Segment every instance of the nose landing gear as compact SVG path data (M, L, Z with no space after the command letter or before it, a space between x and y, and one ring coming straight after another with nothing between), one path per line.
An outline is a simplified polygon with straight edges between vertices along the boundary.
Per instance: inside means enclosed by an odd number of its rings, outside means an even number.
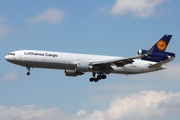
M26 67L28 72L27 73L28 77L30 74L30 67Z

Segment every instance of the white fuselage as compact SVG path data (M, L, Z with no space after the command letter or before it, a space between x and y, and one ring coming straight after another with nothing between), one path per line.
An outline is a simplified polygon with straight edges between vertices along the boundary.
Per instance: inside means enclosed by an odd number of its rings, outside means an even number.
M75 70L76 64L79 63L84 63L88 64L94 62L110 60L115 59L123 59L123 57L107 56L100 55L84 54L67 53L63 52L42 51L36 50L18 50L20 51L15 51L10 54L6 56L5 57L6 60L12 63L26 67L37 68L48 68L52 69L71 70ZM116 67L114 64L112 67L114 70L110 73L127 74L137 74L141 73L150 72L163 69L167 67L165 65L160 67L152 68L147 67L154 64L156 64L156 62L147 61L136 59L132 64L128 64L120 67ZM86 72L97 72L90 69L90 70Z

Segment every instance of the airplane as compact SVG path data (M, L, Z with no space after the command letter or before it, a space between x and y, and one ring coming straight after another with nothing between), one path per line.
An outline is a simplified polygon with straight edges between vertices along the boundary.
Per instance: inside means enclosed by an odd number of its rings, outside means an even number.
M139 49L136 56L127 58L115 56L96 55L88 54L71 53L61 52L46 51L36 50L19 50L11 52L7 55L5 57L6 60L11 63L22 66L27 68L27 75L30 75L30 69L33 68L38 68L57 69L64 70L66 76L74 76L74 77L82 75L86 73L87 72L92 72L92 77L88 80L91 82L98 82L99 80L106 79L108 73L109 74L113 73L118 74L137 74L151 72L160 70L168 68L166 63L167 63L175 59L175 53L167 52L165 52L165 51L172 36L172 35L165 34L162 38L157 41L149 50Z

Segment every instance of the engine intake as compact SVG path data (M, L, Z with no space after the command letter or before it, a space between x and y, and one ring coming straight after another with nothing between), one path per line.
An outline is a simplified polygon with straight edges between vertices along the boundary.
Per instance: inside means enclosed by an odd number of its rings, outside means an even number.
M137 55L142 55L143 54L143 50L139 49L141 50L138 50Z

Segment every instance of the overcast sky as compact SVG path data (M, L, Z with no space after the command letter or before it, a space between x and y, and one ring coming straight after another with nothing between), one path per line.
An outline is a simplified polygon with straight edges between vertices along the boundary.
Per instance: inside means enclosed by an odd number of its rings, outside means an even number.
M19 0L10 1L0 0L0 54L1 58L0 77L0 120L133 120L176 120L180 118L180 64L179 60L180 42L180 13L180 1L176 0L97 0L80 0L76 1L72 0L51 0L41 1L33 0L29 1ZM76 77L66 77L63 70L35 69L31 69L31 76L26 75L26 68L11 64L4 60L4 56L12 51L24 49L31 49L55 51L79 53L96 54L129 57L136 55L138 49L149 49L155 42L161 38L164 34L171 34L173 36L166 51L176 53L176 59L168 64L168 69L156 72L138 75L122 75L112 74L108 75L106 80L90 83L89 80L92 74L86 73L85 75Z

